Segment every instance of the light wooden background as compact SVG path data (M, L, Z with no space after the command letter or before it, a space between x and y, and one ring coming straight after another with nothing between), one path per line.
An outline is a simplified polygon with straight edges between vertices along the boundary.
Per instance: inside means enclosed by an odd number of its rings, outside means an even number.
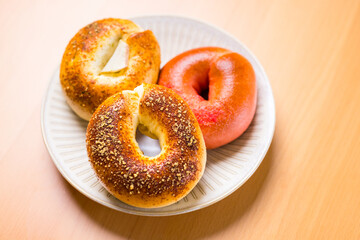
M196 0L108 1L92 0L76 1L72 0L52 1L10 1L0 0L0 199L0 239L279 239L360 239L360 6L360 1L300 0L266 0L262 1L230 0ZM220 27L237 37L251 49L263 64L272 85L276 104L276 129L272 146L260 167L247 183L226 199L208 208L184 215L168 217L141 217L120 213L102 206L88 199L71 187L62 177L51 160L42 139L40 125L40 106L49 80L59 63L66 44L79 28L94 20L107 17L129 17L143 14L177 14L202 19Z

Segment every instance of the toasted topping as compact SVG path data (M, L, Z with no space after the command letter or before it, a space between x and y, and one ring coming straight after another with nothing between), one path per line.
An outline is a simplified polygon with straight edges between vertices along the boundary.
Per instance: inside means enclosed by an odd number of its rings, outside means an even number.
M179 98L171 92L159 87L156 92L147 87L139 103L139 114L150 116L161 126L166 129L168 150L154 159L142 155L137 146L134 139L132 125L134 114L129 111L129 104L121 93L110 98L97 110L89 124L87 135L88 148L90 160L99 178L111 190L121 194L137 195L155 197L163 194L177 196L185 191L189 183L199 178L202 166L198 158L199 143L202 137L195 128L196 120L190 111L184 112L188 107L184 102L180 102Z

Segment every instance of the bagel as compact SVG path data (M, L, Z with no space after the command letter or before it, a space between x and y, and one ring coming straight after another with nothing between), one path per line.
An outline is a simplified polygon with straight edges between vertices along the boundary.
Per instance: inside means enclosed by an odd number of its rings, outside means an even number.
M144 31L138 26L130 20L109 18L93 22L80 30L71 40L67 46L62 59L60 70L60 81L66 100L75 113L85 120L89 120L92 114L101 103L110 96L123 90L131 90L143 83L156 83L160 66L160 49L157 41L153 33L149 30Z
M242 56L236 53L226 49L215 47L205 47L187 51L175 57L166 64L161 71L159 79L159 84L172 89L176 92L187 102L194 113L199 123L208 149L212 149L228 143L240 136L249 126L255 114L257 98L256 80L254 71L250 63Z
M176 93L169 89L158 85L150 84L144 84L131 91L123 91L110 97L100 105L91 118L87 128L86 139L88 156L95 173L102 184L113 196L130 205L145 208L153 208L166 206L180 200L190 192L200 179L203 174L206 162L206 149L201 130L196 119L188 105ZM157 136L162 150L157 156L153 157L144 156L136 141L135 136L138 125L153 135Z

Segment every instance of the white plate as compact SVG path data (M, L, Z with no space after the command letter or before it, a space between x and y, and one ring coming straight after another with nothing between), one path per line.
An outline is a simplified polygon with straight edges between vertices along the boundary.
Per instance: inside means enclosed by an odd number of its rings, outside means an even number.
M205 173L199 183L189 195L180 201L167 207L152 209L143 209L130 206L116 199L105 190L98 181L88 161L85 145L85 135L87 122L82 120L73 113L66 103L61 91L59 80L59 69L54 75L51 81L43 103L41 115L43 136L50 154L56 166L67 181L83 194L101 204L120 211L133 214L159 216L181 214L206 207L226 197L240 187L255 171L264 157L272 140L275 123L275 115L274 102L270 85L264 70L253 54L240 42L232 36L217 28L196 20L181 17L167 16L136 17L133 20L145 29L151 29L156 36L161 47L162 65L178 54L186 50L203 46L217 46L227 48L242 54L250 61L255 71L258 89L258 103L255 117L249 129L239 138L233 142L215 150L208 151L208 158ZM139 142L142 149L148 148L149 152L158 146L154 142L144 140Z

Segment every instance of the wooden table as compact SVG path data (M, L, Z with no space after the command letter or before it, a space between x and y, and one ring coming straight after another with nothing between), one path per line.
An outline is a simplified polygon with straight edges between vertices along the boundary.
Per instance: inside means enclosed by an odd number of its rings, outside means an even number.
M230 0L124 1L0 1L0 117L0 239L273 239L360 239L360 1L305 0L301 1L274 0L256 1ZM66 44L79 28L94 20L111 16L124 18L144 14L178 14L201 19L223 28L246 44L260 60L268 74L273 89L276 105L276 129L272 145L265 159L254 175L239 190L220 202L204 209L184 215L168 217L140 217L117 212L102 206L88 199L68 184L56 169L43 143L40 126L40 105L50 78L59 63Z

